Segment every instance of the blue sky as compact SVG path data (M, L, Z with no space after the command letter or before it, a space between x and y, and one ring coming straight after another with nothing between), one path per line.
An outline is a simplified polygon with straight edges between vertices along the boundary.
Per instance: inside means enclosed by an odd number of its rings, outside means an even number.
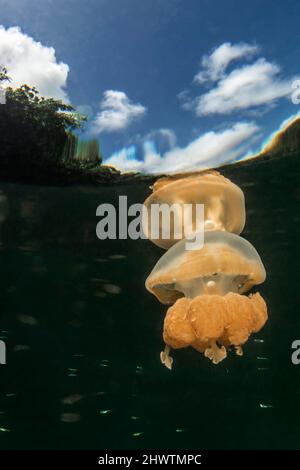
M258 149L271 133L288 117L298 112L298 106L291 102L291 82L300 76L299 50L300 46L300 3L295 0L255 0L250 3L235 0L65 0L0 0L0 64L7 65L16 86L25 81L38 87L43 94L66 98L91 116L84 136L99 138L103 153L108 162L127 170L134 169L151 172L188 170L213 166L240 158Z

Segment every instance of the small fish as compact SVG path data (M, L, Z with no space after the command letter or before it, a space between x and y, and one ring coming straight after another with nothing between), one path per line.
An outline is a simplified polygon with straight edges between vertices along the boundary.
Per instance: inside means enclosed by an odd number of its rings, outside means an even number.
M62 422L69 423L75 423L80 421L80 414L78 413L63 413L60 415L60 419Z
M109 259L114 260L118 260L127 258L127 256L126 255L118 254L114 254L116 255L111 255L110 254Z
M68 396L67 396L62 399L62 403L66 405L72 405L80 401L83 397L81 394L73 394Z
M120 294L121 292L121 288L119 286L112 284L104 284L104 286L103 287L106 292L112 294Z
M273 408L275 407L271 404L267 404L261 403L259 404L260 408L265 409L269 408Z
M20 322L27 325L32 326L36 325L38 322L36 318L32 316L28 315L21 314L17 316Z
M112 412L113 411L109 409L107 410L102 410L98 412L102 415L104 415L111 414Z

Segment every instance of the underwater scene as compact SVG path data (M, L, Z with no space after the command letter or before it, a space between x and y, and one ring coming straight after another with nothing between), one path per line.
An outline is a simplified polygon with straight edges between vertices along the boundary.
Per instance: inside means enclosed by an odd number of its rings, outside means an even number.
M216 366L193 348L187 348L172 352L174 364L171 372L160 363L160 356L163 346L162 330L166 308L145 290L145 281L157 261L164 252L148 240L98 240L95 234L95 207L103 201L117 205L119 194L127 194L129 203L143 200L150 194L149 182L101 187L78 186L66 188L1 183L1 338L7 342L7 366L0 369L2 389L0 399L1 425L0 448L172 448L184 449L200 447L209 448L292 448L298 446L299 424L295 417L299 411L298 386L300 369L291 362L292 342L297 338L299 298L297 291L297 273L299 262L299 160L298 156L264 161L256 161L245 166L232 167L221 172L244 191L246 203L246 224L242 234L261 253L268 278L258 289L268 305L269 319L263 329L251 337L245 345L243 358L230 351L224 361ZM293 168L288 177L282 178L287 166Z
M48 464L115 465L128 468L144 464L216 465L267 464L286 465L291 455L300 457L300 300L299 277L300 255L300 100L299 31L300 3L294 0L253 0L249 3L231 0L0 0L0 465Z

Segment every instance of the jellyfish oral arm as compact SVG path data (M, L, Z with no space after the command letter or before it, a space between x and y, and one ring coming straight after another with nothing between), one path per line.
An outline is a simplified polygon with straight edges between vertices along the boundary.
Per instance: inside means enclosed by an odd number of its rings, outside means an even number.
M213 364L217 364L227 357L227 352L225 347L223 346L219 347L215 341L211 341L210 347L204 350L204 356L210 359L213 363Z
M170 346L166 345L164 351L163 350L160 354L160 359L162 363L163 364L170 370L172 369L173 361L173 359L169 354L171 350Z

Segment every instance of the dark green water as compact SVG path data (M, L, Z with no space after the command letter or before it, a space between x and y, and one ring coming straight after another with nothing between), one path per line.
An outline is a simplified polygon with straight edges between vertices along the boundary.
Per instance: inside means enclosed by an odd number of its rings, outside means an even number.
M143 282L163 251L146 240L99 241L95 234L97 205L104 202L117 203L118 195L128 195L129 203L142 202L149 192L146 183L102 188L54 188L1 184L0 188L7 199L7 211L3 210L0 232L0 335L7 343L7 365L0 367L0 448L95 448L99 449L128 448L300 448L300 367L291 363L291 342L300 337L299 240L300 219L299 158L286 158L227 170L225 174L244 189L247 206L247 222L243 236L253 243L263 259L268 275L267 281L259 289L269 306L269 321L263 330L246 344L242 358L233 355L216 367L193 349L173 351L175 364L172 373L160 364L159 354L163 346L161 332L166 308L145 290Z

